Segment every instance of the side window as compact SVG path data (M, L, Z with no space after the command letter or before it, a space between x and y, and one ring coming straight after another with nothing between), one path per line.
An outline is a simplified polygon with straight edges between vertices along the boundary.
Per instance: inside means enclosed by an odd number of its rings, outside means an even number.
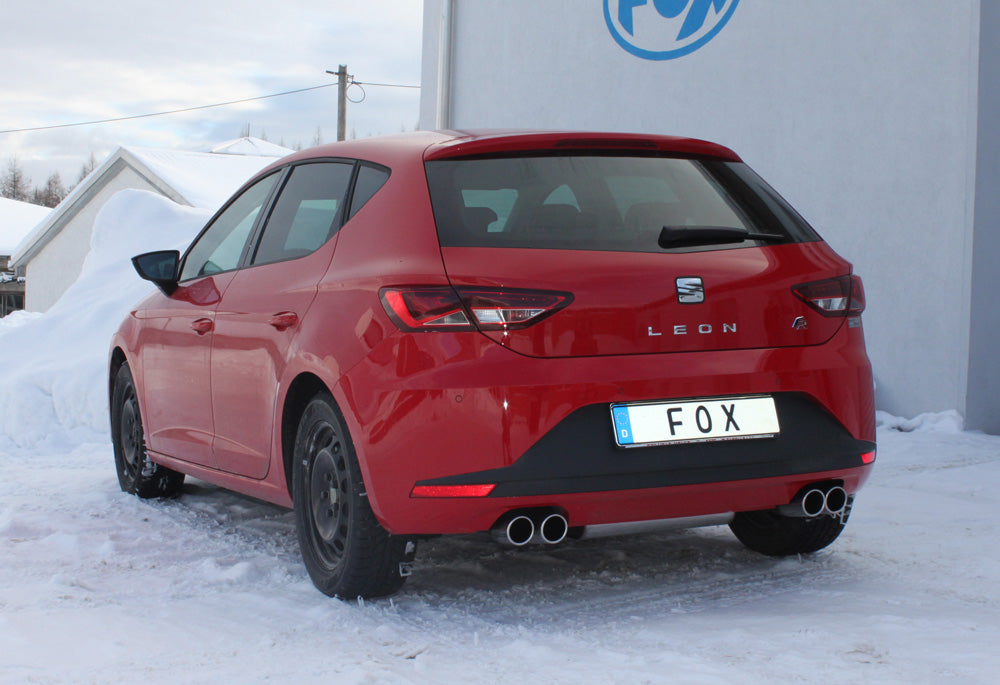
M234 269L238 266L244 248L258 216L280 175L279 171L262 179L243 192L237 199L230 204L200 236L188 251L180 276L181 281Z
M362 165L359 170L351 204L350 218L354 216L374 195L385 183L389 177L388 170L378 167Z
M294 167L289 179L282 190L266 223L252 263L264 264L298 258L314 252L335 234L340 224L340 215L353 169L353 163L333 162L304 164Z

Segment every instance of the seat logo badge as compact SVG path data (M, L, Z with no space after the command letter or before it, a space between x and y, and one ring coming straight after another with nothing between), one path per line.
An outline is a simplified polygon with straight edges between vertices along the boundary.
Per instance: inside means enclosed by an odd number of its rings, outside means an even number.
M700 48L714 38L730 20L740 0L604 0L603 7L606 24L613 38L623 49L640 58L650 60L669 60L684 56Z
M794 320L791 327L795 330L808 330L808 323L807 319L803 316L797 316Z
M705 302L705 291L703 282L700 277L682 277L675 280L678 303L683 304L693 304Z

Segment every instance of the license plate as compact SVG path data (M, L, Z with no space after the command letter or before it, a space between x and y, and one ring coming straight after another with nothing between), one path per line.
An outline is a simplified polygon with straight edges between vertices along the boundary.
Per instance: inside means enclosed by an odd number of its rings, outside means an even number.
M617 446L627 447L773 437L781 432L773 398L765 396L698 399L681 401L611 404L611 410Z

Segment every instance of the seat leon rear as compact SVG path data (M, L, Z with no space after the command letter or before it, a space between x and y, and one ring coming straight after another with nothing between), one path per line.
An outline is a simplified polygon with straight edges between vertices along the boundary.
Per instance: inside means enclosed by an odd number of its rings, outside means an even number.
M286 157L254 177L217 213L185 253L159 251L134 258L139 274L160 286L124 320L111 345L109 387L116 466L122 489L146 497L178 495L185 474L293 509L303 558L315 586L331 596L370 597L396 592L410 571L418 540L427 536L490 531L502 545L554 544L635 524L727 524L746 546L769 555L805 554L827 546L840 534L875 458L872 377L862 334L862 282L801 217L729 149L703 141L659 136L586 133L414 133L324 146Z

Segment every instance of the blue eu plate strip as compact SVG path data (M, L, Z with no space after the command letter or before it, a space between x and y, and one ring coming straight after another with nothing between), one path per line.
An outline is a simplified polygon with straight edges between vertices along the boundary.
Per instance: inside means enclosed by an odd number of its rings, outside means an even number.
M612 413L615 426L616 438L619 445L628 445L633 444L634 440L630 423L628 408L624 406L612 407Z

